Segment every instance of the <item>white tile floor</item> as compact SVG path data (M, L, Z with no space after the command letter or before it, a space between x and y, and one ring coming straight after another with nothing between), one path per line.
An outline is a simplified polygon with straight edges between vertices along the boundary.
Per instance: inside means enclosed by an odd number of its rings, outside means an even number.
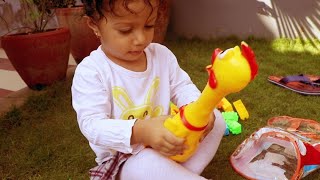
M0 88L12 91L16 91L21 89L25 87L26 87L26 85L19 75L16 71L9 71L0 69Z
M19 75L16 71L8 70L6 70L2 68L0 68L0 89L3 89L11 91L16 91L26 87L26 85ZM3 49L0 48L0 58L3 58L7 59L7 56ZM76 63L73 58L71 54L70 53L69 60L69 65L76 65ZM0 60L1 62L1 59Z

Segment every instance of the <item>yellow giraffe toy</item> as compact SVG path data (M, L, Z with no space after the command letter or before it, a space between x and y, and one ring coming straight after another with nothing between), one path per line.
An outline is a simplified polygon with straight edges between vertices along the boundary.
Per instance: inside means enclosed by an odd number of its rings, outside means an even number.
M179 162L185 162L196 150L205 128L207 126L210 115L221 100L228 94L238 92L246 87L249 82L253 80L257 73L258 69L254 54L250 47L245 42L241 42L241 49L237 46L223 51L218 48L213 52L212 59L212 64L206 67L209 75L208 82L201 95L198 100L180 108L179 113L172 117L165 120L164 125L166 128L179 137L185 138L188 149L183 154L170 157L172 159Z

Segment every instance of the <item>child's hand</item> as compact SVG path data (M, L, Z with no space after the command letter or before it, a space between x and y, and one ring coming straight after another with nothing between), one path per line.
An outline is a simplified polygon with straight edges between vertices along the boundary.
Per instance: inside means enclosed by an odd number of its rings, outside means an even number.
M184 139L182 138L177 137L164 127L164 122L169 116L161 116L153 118L146 120L137 120L133 128L133 131L131 140L131 144L140 143L142 143L146 145L146 146L150 146L157 151L165 156L172 156L180 154L182 154L185 148L184 143Z
M207 126L205 130L204 131L202 138L201 137L200 142L204 139L209 132L213 129L215 120L215 116L214 113L211 113L209 121Z

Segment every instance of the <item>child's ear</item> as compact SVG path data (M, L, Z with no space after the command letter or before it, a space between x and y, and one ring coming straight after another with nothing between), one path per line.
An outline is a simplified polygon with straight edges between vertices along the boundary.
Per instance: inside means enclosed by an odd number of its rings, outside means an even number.
M83 16L83 17L85 20L89 28L92 29L92 30L97 37L100 37L99 30L99 29L96 23L91 17L87 16Z

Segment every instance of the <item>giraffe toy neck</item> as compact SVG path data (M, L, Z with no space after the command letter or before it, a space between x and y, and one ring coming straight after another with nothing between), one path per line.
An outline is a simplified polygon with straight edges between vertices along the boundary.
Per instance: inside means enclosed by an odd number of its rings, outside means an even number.
M184 115L189 124L190 124L195 127L202 127L207 125L208 123L209 118L214 109L225 95L223 92L219 92L218 89L215 89L211 88L209 84L207 84L199 98L194 102L191 103L186 106L184 111Z

